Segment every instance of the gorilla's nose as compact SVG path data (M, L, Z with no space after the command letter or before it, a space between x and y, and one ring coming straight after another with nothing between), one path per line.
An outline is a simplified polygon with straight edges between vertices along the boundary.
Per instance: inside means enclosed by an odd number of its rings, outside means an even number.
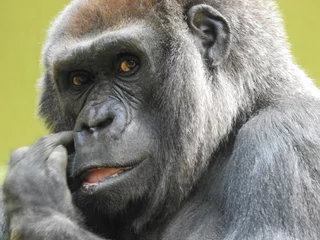
M121 103L115 101L108 101L100 104L92 105L87 106L80 114L77 120L75 127L75 131L77 132L93 134L94 133L103 133L109 135L109 134L114 135L119 135L124 129L126 125L126 118L127 120L125 108Z

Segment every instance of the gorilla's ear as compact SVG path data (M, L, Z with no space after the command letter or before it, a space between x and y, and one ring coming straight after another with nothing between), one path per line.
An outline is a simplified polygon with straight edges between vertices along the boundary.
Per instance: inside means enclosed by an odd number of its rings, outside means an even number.
M222 14L209 5L204 4L200 4L194 6L189 9L188 14L188 25L203 56L209 65L213 66L217 66L228 56L230 47L230 41L231 37L229 25L227 21Z

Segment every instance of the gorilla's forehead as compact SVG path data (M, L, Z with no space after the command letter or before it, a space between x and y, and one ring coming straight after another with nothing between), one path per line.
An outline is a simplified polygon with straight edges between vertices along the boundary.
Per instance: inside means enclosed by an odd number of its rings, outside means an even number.
M51 52L50 59L48 62L50 66L60 67L60 63L64 64L67 62L73 62L75 63L85 61L85 59L81 60L81 55L88 59L93 56L97 57L99 54L103 55L107 55L118 46L122 50L130 47L132 51L142 51L147 53L151 55L151 52L157 52L158 46L154 38L159 39L160 36L151 28L143 24L134 24L129 26L119 29L112 31L107 31L100 34L93 38L89 38L85 40L79 41L75 41L73 40L64 42L64 48L60 49L60 44L55 44L51 45ZM150 33L149 35L144 33Z
M131 19L137 18L141 19L150 12L155 5L157 0L75 0L70 6L64 15L68 19L68 23L64 30L66 35L73 37L80 37L91 32L95 29L104 30L108 28L116 28L124 24Z

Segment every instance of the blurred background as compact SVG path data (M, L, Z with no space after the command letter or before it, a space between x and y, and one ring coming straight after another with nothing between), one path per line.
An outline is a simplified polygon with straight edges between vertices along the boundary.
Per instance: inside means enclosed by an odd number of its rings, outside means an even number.
M0 135L0 184L2 181L6 170L10 152L19 147L32 144L35 140L47 133L41 121L37 117L37 100L39 93L36 88L36 81L41 76L40 54L42 44L45 38L47 28L54 17L68 2L68 0L53 0L55 1L33 0L24 1L16 0L0 0L0 28L2 33L0 40L0 68L1 72L0 103L1 114L0 121L2 128ZM320 86L320 69L318 65L317 59L320 54L320 34L319 30L320 16L318 13L320 9L320 0L277 0L284 18L285 25L289 36L289 41L292 45L292 51L297 61L302 67L313 79L318 80L317 84Z

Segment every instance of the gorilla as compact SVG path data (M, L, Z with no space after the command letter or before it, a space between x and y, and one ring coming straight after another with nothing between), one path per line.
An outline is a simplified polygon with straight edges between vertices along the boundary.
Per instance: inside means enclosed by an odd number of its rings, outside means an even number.
M196 240L200 239L249 240L315 240L320 238L320 93L312 82L293 60L275 2L271 0L131 0L73 0L53 23L43 50L45 71L41 80L40 114L53 134L42 138L32 146L19 149L13 152L3 188L1 215L2 239L91 240L107 239L122 240Z

